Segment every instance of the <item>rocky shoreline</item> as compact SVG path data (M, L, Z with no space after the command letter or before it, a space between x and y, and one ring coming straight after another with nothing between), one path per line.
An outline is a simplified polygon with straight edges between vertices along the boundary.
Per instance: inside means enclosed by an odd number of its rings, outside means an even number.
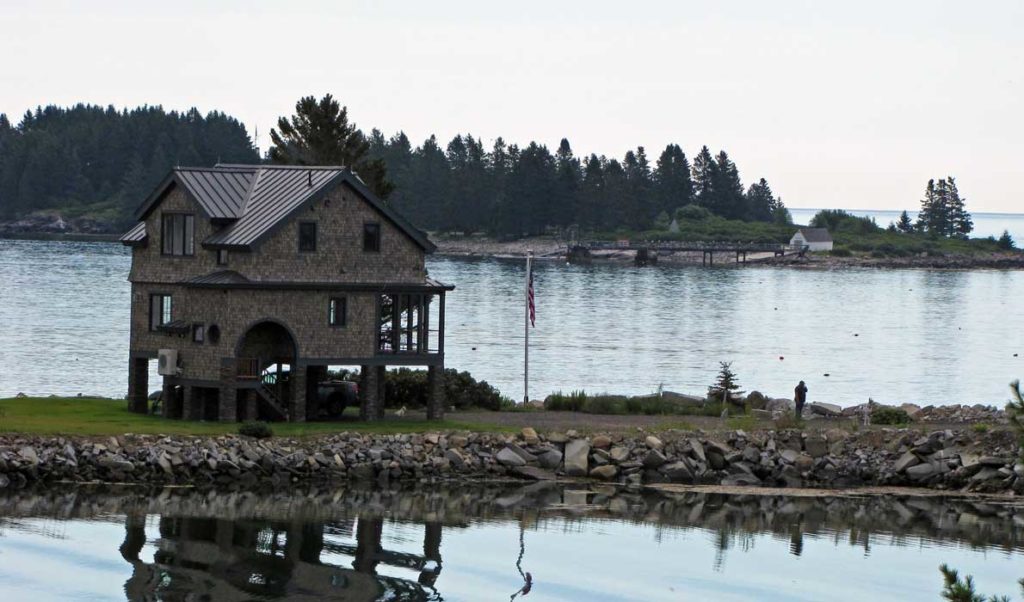
M838 428L806 433L796 430L710 433L672 430L656 434L582 436L573 431L538 434L530 427L515 435L464 432L382 435L342 433L306 439L132 435L106 438L0 435L0 489L66 482L201 486L276 487L354 482L396 483L517 478L531 480L589 479L632 487L669 483L756 487L845 488L868 486L905 486L969 492L1024 494L1024 467L1013 431L1001 428L982 433L969 430L874 429L854 432Z

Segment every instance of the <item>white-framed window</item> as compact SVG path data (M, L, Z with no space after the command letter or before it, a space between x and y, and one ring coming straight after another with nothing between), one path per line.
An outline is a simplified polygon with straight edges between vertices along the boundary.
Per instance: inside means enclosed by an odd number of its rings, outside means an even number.
M155 331L161 326L172 321L172 299L171 295L165 294L150 294L150 330Z

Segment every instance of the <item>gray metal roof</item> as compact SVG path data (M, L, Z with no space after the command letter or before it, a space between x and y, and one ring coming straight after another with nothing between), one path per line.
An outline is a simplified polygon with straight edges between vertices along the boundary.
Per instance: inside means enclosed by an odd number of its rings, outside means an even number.
M802 228L797 231L802 234L803 238L808 242L832 242L833 240L829 232L826 228Z
M131 246L138 245L145 242L147 237L145 225L145 222L140 222L119 238L123 244Z
M246 284L252 282L247 278L238 272L231 270L223 270L185 280L183 284L200 285L233 285Z
M356 174L346 167L336 166L219 165L213 168L176 168L137 210L136 217L142 221L173 185L182 185L198 203L210 220L231 220L229 224L202 242L205 247L250 250L286 223L295 213L341 184L346 184L429 254L436 248L425 235L373 194Z
M247 194L256 176L256 169L241 170L178 168L175 172L180 182L200 204L210 219L236 219L241 217Z

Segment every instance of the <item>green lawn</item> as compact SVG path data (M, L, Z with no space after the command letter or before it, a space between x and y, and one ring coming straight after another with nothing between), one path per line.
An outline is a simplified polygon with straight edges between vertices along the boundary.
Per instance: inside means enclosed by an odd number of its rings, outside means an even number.
M101 398L29 397L0 399L0 433L83 435L118 435L128 433L142 434L215 435L237 432L237 424L175 420L155 416L135 414L127 411L126 401ZM491 424L465 423L454 421L428 421L416 419L390 417L386 421L367 423L358 421L354 416L338 422L272 423L274 434L280 436L302 436L341 432L384 433L413 433L464 430L498 432L510 432L514 429Z

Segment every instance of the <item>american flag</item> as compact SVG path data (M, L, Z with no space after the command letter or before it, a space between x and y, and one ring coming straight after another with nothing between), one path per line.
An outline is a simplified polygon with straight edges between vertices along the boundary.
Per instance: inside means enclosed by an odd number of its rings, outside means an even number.
M534 285L532 265L529 270L528 291L527 293L528 301L529 318L532 326L535 327L536 310L535 305Z

